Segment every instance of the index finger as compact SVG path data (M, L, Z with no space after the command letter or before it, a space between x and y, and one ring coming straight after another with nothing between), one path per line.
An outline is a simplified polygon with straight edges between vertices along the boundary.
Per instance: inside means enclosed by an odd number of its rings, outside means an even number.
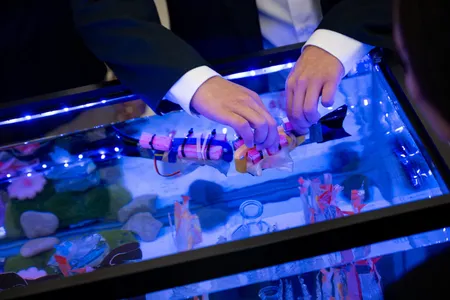
M291 122L296 131L300 134L306 134L308 131L311 124L307 120L304 113L304 104L307 91L307 82L299 80L294 90L291 116L288 116L292 119Z
M224 122L226 126L227 125L231 127L236 131L237 135L241 137L248 148L252 148L254 145L254 135L250 124L247 120L240 116L234 113L227 115L228 118L226 122Z
M266 120L267 127L267 131L265 140L256 147L260 150L268 148L276 144L277 146L279 143L279 136L277 128L277 124L275 120L272 115L268 112L265 106L260 106L254 103L250 105L252 109L253 109L259 114Z

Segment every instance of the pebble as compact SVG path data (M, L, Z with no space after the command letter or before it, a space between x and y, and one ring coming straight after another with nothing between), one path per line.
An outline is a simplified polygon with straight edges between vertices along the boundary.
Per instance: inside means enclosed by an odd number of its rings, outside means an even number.
M163 225L160 221L156 220L150 213L147 212L143 213L138 213L132 216L123 227L122 229L132 231L140 237L142 241L146 242L150 242L155 240L157 236Z
M30 239L52 235L58 229L59 223L58 217L51 213L47 213L32 211L27 211L22 214L20 218L20 222L26 236Z
M28 241L22 246L20 250L20 254L24 257L32 257L37 255L43 252L50 250L56 245L60 242L58 238L52 237L45 237L43 238L39 238Z
M134 198L131 202L121 208L118 213L118 218L119 222L124 223L132 216L138 213L146 212L155 213L156 211L156 203L157 195L144 195L139 197Z

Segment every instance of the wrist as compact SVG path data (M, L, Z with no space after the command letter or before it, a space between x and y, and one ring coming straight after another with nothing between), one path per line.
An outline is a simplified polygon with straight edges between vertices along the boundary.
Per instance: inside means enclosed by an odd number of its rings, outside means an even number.
M202 66L191 70L181 77L172 87L166 95L166 99L181 106L181 108L189 114L193 114L194 112L190 110L196 106L193 103L195 96L204 84L207 81L213 77L221 76L218 73L211 69L206 66Z
M199 114L198 111L198 106L197 108L199 102L210 93L210 86L213 85L219 81L223 79L220 75L216 75L209 78L202 83L196 91L192 97L191 101L190 102L190 109L193 114Z

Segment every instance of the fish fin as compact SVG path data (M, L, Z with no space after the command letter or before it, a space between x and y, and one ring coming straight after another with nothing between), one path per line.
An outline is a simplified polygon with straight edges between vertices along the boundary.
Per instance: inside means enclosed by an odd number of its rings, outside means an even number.
M191 198L190 196L184 195L182 197L183 201L183 205L187 208L189 207L189 202Z

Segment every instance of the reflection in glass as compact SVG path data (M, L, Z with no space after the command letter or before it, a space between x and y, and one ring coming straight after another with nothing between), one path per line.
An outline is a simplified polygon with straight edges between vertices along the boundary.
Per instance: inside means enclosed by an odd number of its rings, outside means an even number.
M183 299L220 300L234 299L238 300L251 299L281 299L285 300L340 299L382 300L384 289L401 278L419 264L448 248L450 244L437 242L428 247L413 247L408 242L412 237L406 237L366 246L376 251L369 258L343 263L330 263L329 254L253 271L215 279L204 282L153 293L146 295L146 299ZM431 237L438 231L423 233ZM354 252L354 248L345 251Z

